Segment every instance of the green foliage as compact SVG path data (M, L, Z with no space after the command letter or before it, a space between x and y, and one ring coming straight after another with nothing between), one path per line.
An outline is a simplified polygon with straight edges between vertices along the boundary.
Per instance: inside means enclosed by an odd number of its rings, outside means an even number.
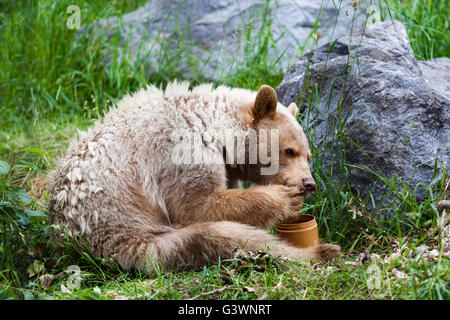
M117 297L139 299L180 299L188 297L234 299L252 299L264 296L269 299L369 299L373 298L430 299L449 299L449 260L443 256L444 248L440 245L438 221L441 217L435 206L435 202L449 196L447 174L426 187L429 197L418 203L407 182L381 175L364 166L358 169L371 171L376 182L386 187L386 194L395 194L396 200L392 205L393 219L384 219L385 206L374 204L375 210L368 210L366 205L371 199L363 199L348 186L347 173L352 167L345 162L345 152L337 152L332 156L343 160L338 172L322 163L323 155L345 140L345 114L336 114L338 121L326 147L320 149L316 146L314 125L308 131L313 158L312 165L318 189L306 202L302 212L316 215L323 241L338 243L344 248L345 259L335 264L314 263L307 261L292 263L264 255L237 257L203 269L190 271L172 270L165 272L157 269L151 278L139 273L124 273L115 263L94 257L88 248L83 252L76 244L80 239L68 237L61 248L63 255L55 254L49 235L53 227L48 225L45 205L48 195L35 181L45 177L78 128L84 129L122 96L150 83L163 86L175 78L182 79L187 76L180 68L180 61L186 61L193 73L189 79L193 85L202 82L201 65L189 49L191 44L176 31L179 50L172 50L170 43L161 40L161 50L150 52L159 59L151 74L139 63L147 57L139 56L135 62L130 56L119 57L118 46L127 44L113 33L107 41L104 34L81 33L66 28L67 8L73 1L0 0L0 148L0 299L112 299ZM448 5L445 1L411 0L405 1L387 1L392 10L380 9L382 18L390 19L392 15L405 22L416 57L429 60L440 55L449 56ZM271 61L269 53L278 44L271 32L271 17L267 5L258 13L263 19L262 26L247 23L242 44L246 54L244 61L235 61L236 72L224 71L217 83L256 90L262 83L277 86L283 77L279 62L283 56ZM82 25L131 11L143 4L146 0L108 1L84 1L76 1L81 10ZM380 289L373 290L367 287L370 266L352 264L359 253L366 251L385 257L392 256L398 246L404 246L401 256L387 262L377 264L383 279ZM80 267L81 287L77 289L66 289L69 265ZM438 248L440 254L431 260L414 258L418 247L426 244ZM300 120L306 125L310 113L316 108L317 91L308 102L308 109ZM399 269L409 276L409 280L395 278L393 269ZM113 59L105 65L102 53L105 49L113 53ZM311 32L312 38L319 27L317 19ZM47 285L42 279L46 276L52 279ZM305 93L298 97L301 102L307 97ZM304 44L298 44L301 52Z
M276 47L276 42L271 32L272 19L269 11L270 0L266 0L265 6L261 12L257 12L255 16L261 16L261 26L255 26L254 21L250 19L245 28L245 38L242 42L244 45L245 61L236 61L237 67L236 72L224 74L220 82L232 87L239 87L256 90L263 84L271 85L273 87L277 87L281 81L283 75L277 64L282 57L278 57L275 61L271 60L269 54L271 48Z
M30 1L9 2L0 13L0 67L3 71L0 75L0 111L3 116L0 121L1 127L6 128L28 121L75 115L85 113L89 116L102 114L103 110L112 100L146 83L142 76L142 71L135 68L125 59L121 63L113 62L111 66L105 67L100 53L109 46L117 46L117 42L106 43L103 37L94 37L66 28L66 21L69 15L65 10L73 1ZM101 1L78 1L77 5L81 8L82 25L88 24L98 19L122 13L126 9L131 10L145 1L125 1L118 5L115 0L108 4Z
M15 171L25 169L32 170L36 169L34 165L23 161L19 161L11 165L4 161L0 161L0 271L0 276L9 283L16 285L20 285L25 281L26 269L36 255L32 248L47 241L46 222L46 217L45 208L39 203L32 200L23 187L11 185L8 180L9 176Z
M444 0L435 1L431 0L387 0L386 3L391 6L395 18L403 22L408 32L412 48L417 58L421 60L428 60L439 57L450 57L450 33L449 16L450 0Z

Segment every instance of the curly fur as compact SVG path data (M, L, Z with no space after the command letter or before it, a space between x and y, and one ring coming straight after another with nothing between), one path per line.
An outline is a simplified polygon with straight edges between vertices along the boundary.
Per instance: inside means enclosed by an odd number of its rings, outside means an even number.
M169 266L193 267L216 262L219 256L229 258L234 247L244 247L249 250L271 249L274 254L288 257L333 258L340 248L330 245L323 245L318 248L300 249L289 246L260 229L283 221L296 214L302 203L298 190L302 177L311 177L307 164L309 153L306 138L291 111L279 103L275 103L276 113L266 99L273 99L274 90L269 87L262 88L261 102L255 103L257 92L221 86L215 89L209 84L200 85L190 90L187 82L172 82L164 90L150 87L125 97L95 125L72 142L65 156L61 158L51 179L49 209L52 223L67 228L70 234L79 234L97 256L114 260L126 269L148 269L152 262ZM174 164L170 159L174 133L182 134L186 130L207 134L214 139L225 129L231 130L238 136L246 136L250 130L261 126L278 128L287 132L281 135L281 145L294 144L298 160L280 159L281 172L273 177L260 177L257 172L258 166L227 164L223 160L224 152L217 143L211 148L205 140L204 148L210 148L208 155L216 160L215 164ZM243 178L263 185L242 190L237 188ZM265 117L264 108L272 109L273 115ZM61 230L55 233L55 239L61 239Z

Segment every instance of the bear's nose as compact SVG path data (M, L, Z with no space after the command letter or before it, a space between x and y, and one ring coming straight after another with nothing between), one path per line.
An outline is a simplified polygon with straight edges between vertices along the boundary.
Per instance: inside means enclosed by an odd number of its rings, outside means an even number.
M303 186L307 194L308 194L312 192L316 189L316 184L314 180L315 179L309 178L305 178L303 179L302 180Z

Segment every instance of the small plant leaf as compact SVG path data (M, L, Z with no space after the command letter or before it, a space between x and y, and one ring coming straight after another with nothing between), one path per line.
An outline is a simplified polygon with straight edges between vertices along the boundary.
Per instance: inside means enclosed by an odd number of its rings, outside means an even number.
M29 217L47 217L47 213L46 215L43 211L38 210L24 209L24 211L27 215Z
M33 293L29 291L25 291L23 292L24 296L24 300L35 300L35 297Z
M10 152L12 151L12 147L7 144L8 143L0 142L0 150L6 150L4 151Z
M40 273L44 270L44 264L41 262L37 260L34 260L34 261L27 269L30 279L31 278Z
M16 300L17 298L12 288L5 288L0 290L0 300Z
M5 208L10 207L8 208L12 207L11 203L8 201L0 201L0 208Z
M16 213L16 215L18 219L18 223L22 226L26 227L27 226L31 223L31 221L25 213L21 210L17 210Z
M27 152L36 153L41 155L45 155L45 152L42 150L38 148L24 148L19 151L21 152Z
M8 191L8 195L7 195L9 200L16 204L18 204L19 200L24 205L29 205L32 201L31 197L28 195L24 189L16 189Z
M0 175L6 175L8 174L11 167L7 162L0 160Z
M28 161L22 160L18 162L20 163L18 164L17 164L12 167L13 169L18 168L29 168L33 170L37 171L40 169L33 163Z

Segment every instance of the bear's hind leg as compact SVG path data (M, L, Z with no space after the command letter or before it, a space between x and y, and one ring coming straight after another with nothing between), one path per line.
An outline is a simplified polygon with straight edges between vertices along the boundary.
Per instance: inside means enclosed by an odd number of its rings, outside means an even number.
M223 259L231 258L235 248L256 252L260 250L267 250L273 255L294 260L301 257L317 259L330 260L340 255L340 246L330 245L323 245L306 249L301 249L290 246L262 230L246 225L233 222L225 221L221 222L214 222L194 224L181 229L171 231L151 237L138 237L134 232L123 236L117 244L114 260L127 269L132 268L150 272L154 267L162 265L166 268L177 267L200 267L206 265L218 263L219 256Z

